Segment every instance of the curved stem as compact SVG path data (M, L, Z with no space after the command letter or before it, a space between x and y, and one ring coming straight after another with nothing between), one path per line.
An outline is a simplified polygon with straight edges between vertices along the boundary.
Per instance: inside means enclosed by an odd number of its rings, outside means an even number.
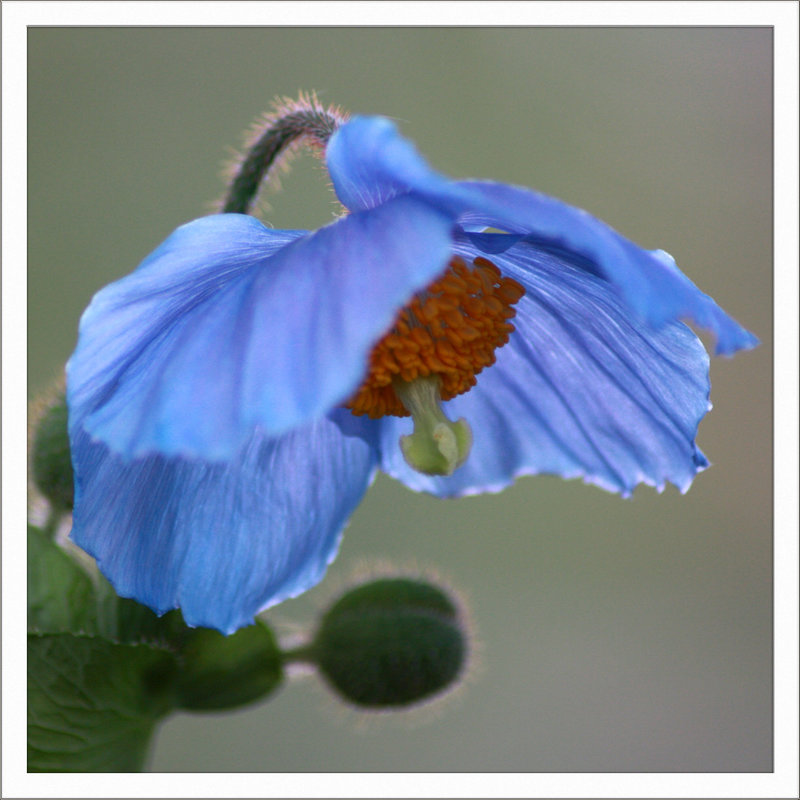
M248 213L263 181L281 153L298 141L305 139L310 145L323 148L331 136L344 120L344 115L336 109L322 107L314 96L301 95L299 100L280 104L275 113L267 118L262 131L253 142L241 163L229 187L221 209L222 213Z
M42 528L43 532L52 539L55 539L63 514L61 510L50 504L47 518Z

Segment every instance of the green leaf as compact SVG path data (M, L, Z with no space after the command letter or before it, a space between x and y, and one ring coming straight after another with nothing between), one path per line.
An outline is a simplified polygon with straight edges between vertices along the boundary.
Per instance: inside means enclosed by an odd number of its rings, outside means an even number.
M129 643L146 642L178 651L186 638L192 631L184 622L180 610L173 610L160 617L149 608L131 599L118 597L111 586L103 578L103 581L116 599L115 620L118 641Z
M224 636L216 631L207 629L192 630L183 647L183 660L177 687L179 706L190 710L215 710L237 707L263 698L277 688L283 677L282 656L271 630L262 623L258 622L229 636Z
M148 643L177 651L191 630L183 621L180 611L174 610L159 617L154 611L132 599L120 597L103 575L95 571L94 582L99 615L103 618L104 623L99 633L121 643Z
M120 598L105 578L90 564L84 565L42 531L30 525L28 531L28 632L49 633L65 632L101 636L119 643L148 643L179 648L190 630L183 622L179 611L175 611L160 617L148 608L131 599Z
M28 630L46 633L67 632L97 632L101 624L92 580L80 564L39 529L29 526L27 540Z
M43 634L73 634L46 646L59 648L59 657L73 665L73 673L90 656L93 670L107 673L110 681L122 674L120 686L129 686L134 679L147 682L150 663L138 655L125 664L126 673L120 673L119 654L159 652L169 667L170 703L189 710L213 710L237 707L264 698L280 684L283 676L283 660L272 633L262 622L226 637L213 630L188 628L178 610L160 616L134 600L118 597L109 582L88 562L84 564L40 530L30 527L28 534L29 633L41 634L30 642L33 649L55 640ZM48 712L64 725L59 735L63 741L73 724L85 727L92 723L61 710L78 708L80 683L71 672L61 687L62 697L54 699ZM150 710L126 728L117 729L120 744L128 741L133 753L144 752L155 718ZM56 670L59 662L47 663L52 650L34 651L30 655L32 691L49 692L49 683L39 673ZM77 763L82 759L100 763L103 743L86 737L78 729L68 756ZM101 694L91 697L93 721L113 712L119 699L113 694L117 683L106 686ZM50 744L40 749L36 743L37 722L31 730L33 752L46 751ZM45 760L41 768L66 769L71 767L50 767ZM70 691L77 695L69 702ZM58 758L67 758L57 749ZM135 646L151 646L135 651Z
M99 771L114 772L137 771L142 769L155 723L172 708L176 660L170 653L148 645L119 644L97 637L62 634L30 634L28 638L28 770L53 772Z

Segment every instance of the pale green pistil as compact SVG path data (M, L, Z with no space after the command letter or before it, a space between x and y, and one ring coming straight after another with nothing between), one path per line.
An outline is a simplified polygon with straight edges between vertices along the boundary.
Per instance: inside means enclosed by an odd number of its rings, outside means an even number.
M412 468L422 473L432 475L450 475L467 460L472 444L472 434L468 423L463 419L453 422L446 417L441 408L440 384L438 377L430 376L409 381L393 380L393 387L398 397L411 415L414 423L414 433L400 437L400 446L406 461Z

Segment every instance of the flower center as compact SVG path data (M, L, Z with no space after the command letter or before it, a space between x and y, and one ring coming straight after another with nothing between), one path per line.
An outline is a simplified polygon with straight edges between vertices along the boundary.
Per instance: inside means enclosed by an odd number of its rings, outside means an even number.
M440 410L439 404L469 390L476 382L476 375L495 362L495 350L506 343L514 327L509 321L516 313L512 307L524 294L524 288L513 279L503 276L497 266L485 258L476 257L470 267L460 256L454 256L442 276L416 295L399 313L391 329L372 349L367 378L346 405L355 415L367 415L372 418L413 415L416 429L414 436L420 443L423 438L444 458L444 467L435 465L439 457L414 457L414 453L428 452L427 445L402 442L404 455L413 468L432 474L449 474L467 458L471 438L466 422L451 423Z
M433 375L440 379L440 398L446 401L469 390L476 382L476 375L495 362L494 350L506 343L514 327L509 321L516 313L512 307L524 294L524 288L513 279L504 277L494 264L482 257L475 258L471 269L461 257L456 256L450 262L444 274L412 299L399 313L391 329L372 349L367 378L346 405L355 414L379 418L387 415L408 416L409 412L395 390L394 383L398 380L406 382Z

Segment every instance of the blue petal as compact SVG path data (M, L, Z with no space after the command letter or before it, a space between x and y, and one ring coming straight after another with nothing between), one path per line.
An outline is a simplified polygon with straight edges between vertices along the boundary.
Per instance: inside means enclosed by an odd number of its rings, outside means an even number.
M386 118L357 116L337 130L331 138L326 149L326 164L337 196L348 209L355 210L373 208L388 200L413 188L418 189L426 188L431 191L446 192L449 182L433 171L411 143L400 135L395 125Z
M235 453L258 424L268 434L278 434L322 415L346 399L362 379L370 347L388 327L402 303L444 269L451 250L450 221L421 200L403 196L371 211L350 215L311 235L268 230L249 216L220 214L181 227L134 273L99 292L83 316L78 347L68 366L68 398L71 413L93 435L127 458L156 453L223 460Z
M412 488L443 496L499 491L520 474L551 473L568 478L579 476L608 490L629 494L640 481L662 489L668 480L685 492L696 473L709 463L694 443L698 423L709 408L708 357L700 341L684 324L672 322L656 330L634 317L607 283L560 258L527 244L520 244L491 259L508 275L523 283L527 292L517 305L516 329L506 346L497 351L497 363L479 375L477 387L445 404L446 413L453 419L464 417L471 424L474 440L472 452L466 463L448 478L427 477L411 470L405 463L396 442L410 427L409 419L385 418L382 422L382 468ZM466 242L456 249L471 258L478 252Z
M188 625L211 627L227 633L252 623L256 612L315 586L336 554L341 532L372 478L376 458L375 449L362 435L344 435L336 417L350 413L340 411L281 437L269 438L257 432L230 463L222 465L153 456L126 462L73 426L72 455L76 478L76 500L71 537L95 558L120 595L136 599L162 613L179 606Z
M474 196L473 209L461 216L459 221L472 226L480 224L526 235L528 241L552 252L611 282L631 308L656 327L673 320L688 319L713 332L717 338L716 354L731 354L737 350L757 346L758 340L721 309L709 296L701 292L677 267L671 256L660 250L644 250L586 212L555 199L522 188L487 182L459 182L458 187Z
M461 233L480 252L491 255L502 253L518 242L525 238L523 234L517 234L499 233L480 231L471 231L462 229Z
M743 328L679 271L672 258L662 250L647 251L624 238L604 223L585 212L560 201L523 188L490 182L468 181L453 182L434 172L388 119L359 116L336 132L328 147L328 165L338 196L350 208L372 207L400 193L407 192L418 194L447 213L457 215L465 231L481 225L527 235L532 242L559 252L575 263L582 257L584 268L610 281L629 305L655 327L677 319L689 319L717 335L717 354L731 354L737 350L757 346L758 339Z

